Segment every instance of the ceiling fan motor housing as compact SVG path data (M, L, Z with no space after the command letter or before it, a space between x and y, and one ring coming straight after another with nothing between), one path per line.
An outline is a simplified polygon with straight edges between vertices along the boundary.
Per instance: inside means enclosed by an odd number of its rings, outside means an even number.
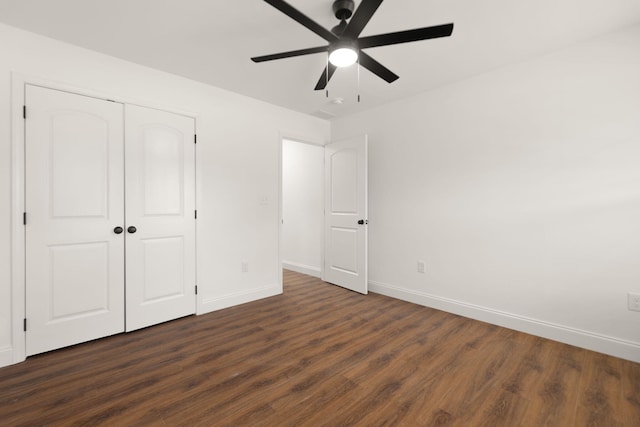
M336 18L342 21L348 19L352 16L354 8L354 0L335 0L332 7L334 14Z

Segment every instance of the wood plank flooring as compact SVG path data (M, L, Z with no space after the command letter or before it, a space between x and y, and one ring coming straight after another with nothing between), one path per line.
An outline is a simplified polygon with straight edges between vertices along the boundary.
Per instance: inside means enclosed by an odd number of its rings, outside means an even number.
M285 294L197 317L193 316L127 334L123 334L28 358L27 362L0 369L0 426L100 426L493 426L640 426L640 364L626 361L374 294L363 296L300 274L285 271Z

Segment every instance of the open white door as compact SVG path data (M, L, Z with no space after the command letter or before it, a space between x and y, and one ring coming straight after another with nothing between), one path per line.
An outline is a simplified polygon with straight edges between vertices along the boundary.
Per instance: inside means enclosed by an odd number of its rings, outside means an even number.
M367 251L367 137L364 135L335 142L325 146L325 261L323 280L363 294L368 294Z
M125 118L126 152L126 261L126 330L130 331L195 313L196 304L195 283L195 123L193 118L143 107L127 105Z
M26 85L27 116L25 144L26 220L26 355L32 355L124 331L124 238L123 127L123 108L122 104L35 86Z

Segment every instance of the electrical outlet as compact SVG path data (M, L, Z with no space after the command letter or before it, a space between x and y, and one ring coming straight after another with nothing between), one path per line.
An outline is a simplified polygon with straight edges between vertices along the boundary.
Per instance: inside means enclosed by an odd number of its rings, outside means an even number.
M636 293L630 292L628 294L628 309L632 311L640 311L640 293Z
M424 274L425 272L425 261L419 260L417 262L417 272L420 273Z
M249 271L249 265L248 261L244 260L241 263L241 272L246 273Z

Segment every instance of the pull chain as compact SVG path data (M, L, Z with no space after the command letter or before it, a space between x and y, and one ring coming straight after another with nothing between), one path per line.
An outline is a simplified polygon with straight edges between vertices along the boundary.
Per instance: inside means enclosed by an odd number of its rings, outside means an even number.
M357 88L358 92L357 97L357 102L360 103L360 67L359 56L358 54L357 63Z
M326 84L325 86L326 98L329 98L328 86L329 76L329 53L327 53L326 66L325 70Z

